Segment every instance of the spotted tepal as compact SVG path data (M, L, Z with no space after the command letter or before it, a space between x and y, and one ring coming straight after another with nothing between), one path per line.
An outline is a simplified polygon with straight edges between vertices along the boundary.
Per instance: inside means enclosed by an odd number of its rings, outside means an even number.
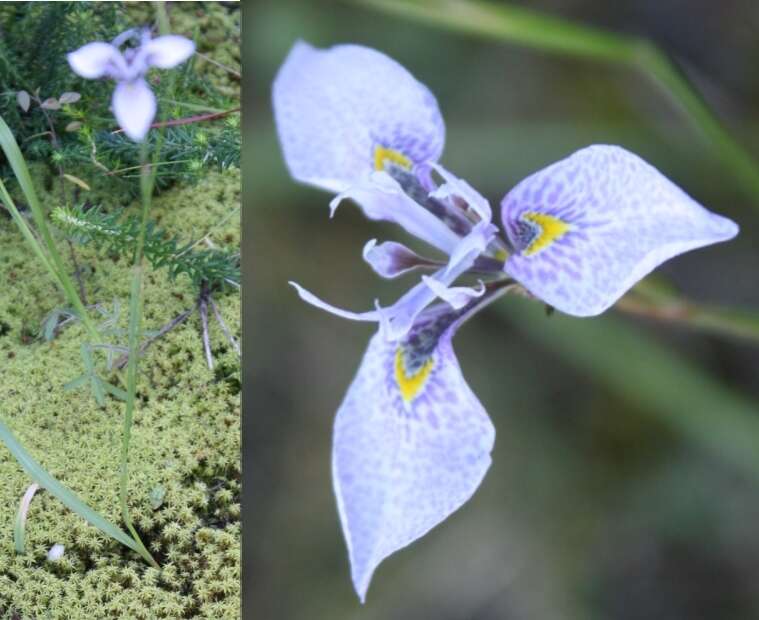
M504 235L493 222L491 204L472 187L440 165L446 131L435 97L402 66L378 51L355 45L340 45L321 51L301 42L294 45L273 84L273 102L279 137L288 169L296 180L333 192L332 213L343 199L352 198L370 219L392 221L429 246L434 255L425 257L397 242L367 242L362 258L384 279L426 271L397 302L358 313L334 307L293 282L303 300L346 319L376 322L378 326L336 417L332 461L334 491L348 549L354 587L363 602L374 570L389 555L413 542L453 513L473 495L489 468L495 432L487 413L465 381L451 344L455 331L466 320L508 290L518 290L570 315L599 315L659 264L683 252L735 237L738 225L705 209L639 157L618 146L596 145L585 148L521 181L500 203Z

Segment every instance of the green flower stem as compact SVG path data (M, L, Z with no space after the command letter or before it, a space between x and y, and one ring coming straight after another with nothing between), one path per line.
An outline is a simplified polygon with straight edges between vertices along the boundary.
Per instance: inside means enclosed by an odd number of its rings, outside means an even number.
M148 164L148 145L147 138L141 144L140 156L141 170L140 179L141 201L141 212L140 229L134 254L130 295L128 339L129 356L127 366L127 394L124 417L121 458L120 479L120 502L123 520L132 536L147 556L149 562L153 567L160 568L144 546L132 523L127 502L129 449L136 396L136 386L141 337L143 256L144 246L156 172L156 164L159 158L162 145L163 134L160 132L154 152L152 164ZM168 34L168 20L164 2L155 2L160 34Z
M661 321L675 323L710 333L735 337L759 344L759 316L753 311L713 306L705 306L693 303L676 296L655 299L639 294L635 289L614 304L616 309L625 313Z
M448 29L517 44L547 52L587 58L631 67L640 71L657 83L681 108L691 122L707 139L726 168L753 198L759 197L759 166L754 158L730 136L706 103L686 78L657 46L645 39L605 31L520 7L477 1L447 0L353 0L380 10Z
M20 150L10 129L2 117L0 117L0 145L6 156L32 212L32 216L46 248L46 254L26 223L20 215L5 187L0 182L0 196L25 238L29 241L37 256L51 273L63 291L68 301L76 311L93 343L102 343L98 328L89 316L85 307L78 294L75 286L68 273L47 225L46 218L24 159Z
M123 520L132 536L149 557L150 555L144 546L132 523L127 503L128 483L128 468L129 450L136 395L136 385L141 335L142 299L143 252L149 211L152 199L154 172L147 162L148 147L147 142L143 142L141 149L142 170L140 180L142 209L140 230L134 255L130 295L128 339L129 355L127 367L127 396L124 417L121 458L120 479L120 502ZM151 556L148 561L155 567L159 567Z
M170 25L165 3L163 0L159 0L154 3L156 11L156 17L159 33L161 36L170 34Z

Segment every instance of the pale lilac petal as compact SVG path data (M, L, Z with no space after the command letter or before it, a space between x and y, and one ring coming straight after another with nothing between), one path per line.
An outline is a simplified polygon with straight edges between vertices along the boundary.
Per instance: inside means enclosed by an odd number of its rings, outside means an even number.
M385 172L373 172L364 180L350 186L335 197L330 203L332 215L343 200L350 198L363 207L364 214L371 219L388 221L398 224L410 234L426 242L447 254L451 254L460 241L460 237L439 219L404 193L398 182Z
M484 221L477 224L468 235L459 242L451 254L447 269L449 271L453 270L456 266L463 262L468 262L475 259L478 255L483 253L497 232L497 228L491 224Z
M72 70L83 78L94 79L106 76L118 79L125 69L125 62L119 50L114 46L104 42L93 42L67 54L67 59Z
M377 310L357 313L339 308L325 302L293 281L288 283L295 288L302 300L318 308L340 317L350 320L376 322L380 322L380 315Z
M389 149L404 157L412 165L440 158L444 142L444 124L434 96L401 65L378 51L358 45L339 45L322 51L300 41L294 46L278 73L273 85L273 103L277 128L287 166L295 179L338 193L364 179L375 167L378 148Z
M455 310L461 309L474 299L484 296L486 288L481 280L479 288L465 287L448 287L437 280L428 276L422 276L422 280L431 290L435 295L446 302Z
M378 275L384 278L393 279L418 268L442 266L439 262L420 256L402 244L395 242L384 242L377 245L377 240L373 239L366 243L362 253L364 259Z
M136 28L131 28L122 32L114 38L111 42L114 47L119 48L130 39L138 34L142 34L143 41L147 39L149 41L149 30L145 30L141 31Z
M505 270L533 294L560 311L577 316L597 315L609 307L637 282L663 262L683 252L730 239L738 233L738 226L730 220L706 210L644 160L620 147L595 144L522 180L502 201L502 217L509 239L517 251L506 261ZM545 228L535 225L535 217L552 217ZM544 234L550 228L555 235Z
M290 282L296 289L303 300L319 308L346 319L362 321L377 321L383 324L382 332L389 341L397 341L407 334L422 311L438 297L433 290L426 282L421 282L409 290L391 306L382 308L378 306L377 310L358 313L341 309L325 302L293 282ZM493 237L495 230L493 225L480 222L467 237L460 241L445 267L437 271L432 277L446 289L460 276L471 268L482 251ZM459 251L462 247L466 251Z
M416 329L426 331L421 339L414 330L404 343L389 343L379 333L373 337L356 376L337 414L334 430L332 467L334 487L342 526L348 549L354 588L363 603L373 572L384 559L418 539L460 507L473 495L489 468L495 431L484 409L465 381L451 346L454 325L441 313L429 312L429 321L420 321ZM406 377L416 371L422 373L422 380L415 384Z
M476 225L469 234L458 242L451 252L449 260L446 266L438 271L431 277L446 288L472 267L477 259L493 238L497 229L493 225L483 221ZM399 299L392 307L387 309L389 329L384 331L387 338L392 341L397 340L405 336L411 328L419 314L437 297L433 289L424 282L420 282Z
M439 164L434 163L429 166L440 174L443 178L445 182L430 193L430 196L443 200L453 197L457 197L461 199L478 215L480 219L489 223L492 219L492 211L489 202L466 181L455 176Z
M145 64L163 69L172 68L186 61L195 52L195 44L190 40L182 36L176 35L164 35L148 41L140 47L145 53Z
M405 337L415 324L418 317L437 297L435 290L422 280L400 298L392 307L385 309L388 319L387 324L383 332L388 341L397 341ZM453 266L449 265L430 276L424 277L437 281L443 289L447 289L455 280L469 269L473 264L477 254L472 253Z
M114 91L112 104L114 114L119 125L130 139L141 142L145 137L156 114L156 99L146 80L139 79L129 82L119 82Z
M381 326L381 332L388 341L396 342L405 337L414 324L418 316L438 297L430 286L424 282L420 282L408 291L393 304L387 307L382 307L375 301L376 310L371 311L355 312L336 307L322 300L295 282L288 282L295 288L302 300L318 308L345 319L358 321L379 322ZM446 268L438 270L432 277L446 289L453 281L472 266L475 257L473 254L450 270Z

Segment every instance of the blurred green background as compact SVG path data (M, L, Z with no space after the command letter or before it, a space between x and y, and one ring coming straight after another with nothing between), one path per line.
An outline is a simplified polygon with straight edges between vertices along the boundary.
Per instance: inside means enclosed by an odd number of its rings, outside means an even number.
M286 172L274 131L270 97L271 80L296 38L321 46L350 41L376 47L404 65L436 94L448 128L443 164L477 188L495 204L522 177L590 143L616 143L642 155L707 207L735 219L743 229L737 240L676 258L658 271L689 300L758 309L759 202L743 189L665 92L640 73L627 68L537 51L438 28L348 2L261 2L245 12L244 294L245 356L244 405L244 606L246 618L328 619L419 619L758 618L759 610L759 345L612 312L596 320L546 317L542 306L505 297L469 322L454 342L465 376L493 419L497 432L492 468L472 500L443 524L379 566L363 608L353 592L331 484L330 453L333 416L357 368L374 326L343 321L304 304L286 282L292 278L334 304L358 310L368 308L376 296L386 305L414 281L382 282L360 258L367 239L410 241L399 228L366 221L356 207L347 204L329 221L327 194L293 183ZM757 155L759 82L759 9L755 2L541 0L520 5L655 41L672 55L741 143Z

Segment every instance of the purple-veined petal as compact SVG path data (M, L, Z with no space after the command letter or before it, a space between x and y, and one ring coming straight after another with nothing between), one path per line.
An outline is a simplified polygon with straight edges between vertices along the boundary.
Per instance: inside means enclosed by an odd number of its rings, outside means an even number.
M295 179L338 193L364 179L371 170L384 169L385 160L408 167L439 158L444 144L444 125L434 96L401 65L378 51L358 45L339 45L322 51L302 42L294 45L273 83L273 103L277 128L287 166Z
M369 173L367 178L352 185L336 196L330 203L331 215L343 200L350 198L362 206L365 214L369 219L388 221L398 224L410 234L449 254L456 248L461 238L443 222L404 193L399 183L384 171Z
M489 202L466 181L457 177L452 174L439 164L434 163L430 165L444 179L444 183L434 190L430 192L430 196L443 200L452 197L457 197L465 201L469 207L478 215L481 220L489 223L492 219L492 211Z
M496 230L494 226L485 222L480 222L454 249L447 265L430 276L424 277L439 283L437 290L445 290L460 276L469 270L493 237ZM392 341L402 338L407 334L414 324L416 319L424 309L436 299L437 295L433 287L423 280L404 295L389 310L389 329L383 330L387 338Z
M422 280L412 288L390 307L385 309L387 321L382 331L387 340L393 342L405 337L412 328L417 318L437 297L435 291ZM468 269L474 261L473 256L471 262L461 263L451 270L447 268L439 270L429 277L439 283L442 288L446 289L458 277Z
M397 341L405 336L411 328L419 314L436 299L437 295L431 287L423 282L418 283L408 291L392 305L387 307L380 307L378 302L374 302L377 309L363 312L356 312L340 308L326 302L291 280L289 284L295 288L302 300L320 309L345 319L358 321L377 322L381 324L381 331L388 341ZM433 277L445 289L472 264L463 263L454 270L447 273L445 269L441 269L435 273Z
M388 341L397 341L407 334L422 311L436 299L435 289L422 280L408 291L390 307L377 307L375 311L353 312L338 308L320 299L294 282L290 282L296 289L303 300L321 309L346 319L361 321L379 321L382 326L381 331ZM430 276L442 286L437 290L445 290L460 276L471 268L482 251L493 236L496 227L481 221L466 238L460 241L460 246L465 248L466 252L454 251L447 265Z
M449 304L454 310L458 310L464 307L473 299L482 297L487 289L481 280L479 288L465 287L448 287L433 278L426 276L422 276L422 280L435 294L438 297Z
M487 413L465 381L452 348L451 340L459 314L443 307L426 311L404 342L389 343L379 332L373 337L359 369L337 413L334 430L332 467L334 488L343 531L347 544L354 588L363 603L373 572L385 558L415 541L444 520L470 498L479 486L489 467L495 432Z
M397 341L403 338L408 333L418 316L436 299L437 295L433 289L423 281L414 286L393 304L387 307L380 307L377 301L375 310L360 312L349 311L335 306L324 301L295 282L288 282L295 288L302 300L320 309L345 319L358 321L377 322L381 324L380 331L388 341ZM460 275L468 269L474 261L474 256L471 259L458 265L452 270L440 269L432 276L444 290Z
M376 239L371 239L364 247L362 254L364 259L378 275L384 278L392 279L416 269L443 266L440 262L422 257L405 246L396 242L385 242L378 244Z
M597 315L608 308L638 281L666 260L690 250L730 239L738 233L738 226L731 220L708 211L641 158L618 146L596 145L581 150L523 180L502 200L502 217L509 238L516 251L506 262L504 269L534 295L563 312L578 316Z
M72 70L83 78L94 79L107 76L118 80L125 71L125 61L120 51L112 45L104 42L93 42L67 54L67 59Z
M119 125L130 139L141 142L145 137L156 114L156 100L154 94L145 80L140 78L130 82L119 82L114 91L112 103L114 114Z
M145 63L150 66L154 66L163 69L173 68L187 60L195 52L195 44L191 40L179 35L164 35L148 41L140 47L145 53Z

